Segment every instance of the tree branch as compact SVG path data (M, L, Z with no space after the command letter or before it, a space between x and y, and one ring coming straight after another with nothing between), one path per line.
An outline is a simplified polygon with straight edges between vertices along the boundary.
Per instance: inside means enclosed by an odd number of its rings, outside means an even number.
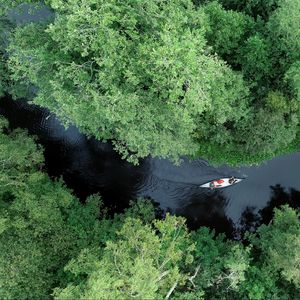
M171 288L167 294L165 298L165 300L169 299L170 296L175 289L178 283L178 279Z
M168 271L164 271L163 274L162 272L156 281L157 282L158 282L170 272L170 270L166 270Z
M195 271L194 275L193 275L188 278L189 280L192 284L195 289L196 287L196 286L193 281L193 280L197 275L200 269L200 264L196 267Z

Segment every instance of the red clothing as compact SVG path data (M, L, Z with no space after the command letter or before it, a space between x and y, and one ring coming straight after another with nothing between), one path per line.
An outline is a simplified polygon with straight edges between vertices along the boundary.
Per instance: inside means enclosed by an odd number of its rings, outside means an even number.
M220 179L219 180L215 180L211 182L210 183L210 187L213 188L221 186L222 183L224 183L224 180Z

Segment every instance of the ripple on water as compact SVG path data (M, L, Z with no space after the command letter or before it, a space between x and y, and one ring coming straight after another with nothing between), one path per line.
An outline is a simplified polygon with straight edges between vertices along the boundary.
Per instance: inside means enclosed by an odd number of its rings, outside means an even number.
M46 164L49 174L55 176L63 175L67 184L82 199L93 193L99 193L103 196L105 203L118 210L127 206L130 200L136 197L149 197L160 203L161 207L179 215L185 216L188 220L190 226L195 228L200 225L205 225L229 233L234 231L234 224L250 224L259 210L264 208L271 207L281 204L291 202L294 206L299 206L300 184L299 178L300 172L300 153L276 158L258 167L244 168L231 168L226 166L212 167L204 160L190 161L185 157L178 167L165 159L149 158L141 161L140 166L134 166L121 159L109 143L102 143L93 139L88 139L73 126L66 130L58 120L46 110L23 101L12 101L8 99L2 99L0 103L0 112L9 119L11 126L27 128L30 133L37 135L45 148ZM199 185L210 180L228 176L245 177L245 173L248 177L242 182L232 187L216 191L200 188ZM296 192L288 191L290 187L296 188ZM277 184L282 184L279 188L271 188ZM272 196L272 203L268 203ZM293 201L288 200L293 196Z

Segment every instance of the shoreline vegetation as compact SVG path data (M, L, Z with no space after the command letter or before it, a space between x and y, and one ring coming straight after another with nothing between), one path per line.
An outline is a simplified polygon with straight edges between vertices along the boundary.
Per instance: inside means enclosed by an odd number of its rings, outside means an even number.
M300 0L215 0L44 0L55 16L45 21L14 22L7 16L10 9L22 10L22 3L33 3L31 13L36 14L41 1L0 0L0 97L7 93L16 99L29 97L36 90L32 102L55 113L66 126L74 123L82 133L102 141L111 140L115 149L123 158L135 164L147 156L167 158L178 164L181 156L199 156L217 164L257 164L276 155L299 150L300 84ZM300 231L299 210L286 205L276 208L270 224L261 224L256 231L243 234L242 241L230 240L206 227L189 231L184 218L167 214L162 218L155 217L155 209L149 201L137 200L122 213L109 216L100 195L91 195L82 204L61 179L52 179L43 170L44 160L42 147L22 129L10 130L6 119L0 117L0 299L172 299L177 300L210 299L281 299L300 299Z
M275 209L273 219L267 224L259 226L256 232L246 232L243 237L243 242L230 240L206 227L192 231L187 228L185 218L168 215L155 219L155 211L151 202L142 199L132 202L131 206L122 213L109 216L101 203L101 195L91 195L83 205L65 185L62 180L52 180L43 171L43 149L22 129L9 130L7 121L1 117L0 142L0 159L1 163L0 182L0 298L7 299L122 299L298 299L300 294L299 253L300 231L299 212L286 205Z
M168 1L97 1L89 0L76 3L72 1L49 0L45 1L55 16L42 21L13 24L5 17L7 12L23 1L1 1L0 5L2 29L1 60L0 65L2 93L7 92L17 98L26 96L30 87L35 86L37 91L33 103L49 109L57 115L65 125L75 124L83 134L102 140L112 140L115 149L123 158L138 165L139 159L148 156L167 158L178 164L180 156L201 157L215 164L244 165L258 164L277 155L298 151L300 147L299 130L299 72L300 48L298 32L299 24L300 2L288 0L246 1L225 0L219 1L189 1L184 0ZM39 1L27 1L38 6Z

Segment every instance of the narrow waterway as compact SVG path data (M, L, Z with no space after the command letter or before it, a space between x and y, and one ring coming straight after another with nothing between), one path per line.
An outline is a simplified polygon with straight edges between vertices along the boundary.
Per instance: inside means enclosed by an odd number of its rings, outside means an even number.
M190 161L184 158L181 165L177 167L167 160L148 158L142 161L139 166L134 166L122 160L112 149L111 145L87 138L78 131L75 127L71 127L66 130L55 117L46 110L29 104L21 100L14 102L8 99L0 99L0 113L8 118L12 128L19 127L25 128L32 134L37 135L40 143L44 146L47 172L54 177L62 176L69 187L83 200L89 195L95 193L101 193L106 205L114 212L122 211L128 205L130 200L142 197L151 198L162 209L186 217L190 227L196 228L202 225L209 226L228 235L238 238L241 231L254 229L260 222L269 222L273 207L287 203L294 207L299 207L300 199L300 153L278 157L257 167L230 168L225 166L214 168L203 160ZM8 13L8 18L13 24L22 25L32 22L51 22L55 16L50 8L41 3L38 7L27 4L23 4ZM209 180L231 175L246 177L244 181L235 186L221 190L212 191L198 187Z
M73 126L67 129L62 126L55 116L48 111L20 100L14 101L6 98L0 100L0 113L9 119L11 126L26 128L30 134L36 135L45 149L46 169L51 176L56 177L62 176L70 188L83 200L87 196L94 193L101 193L106 205L113 211L118 212L128 206L130 200L141 197L152 198L163 210L187 217L190 227L195 228L202 225L214 228L218 231L237 236L240 230L254 228L261 216L264 223L269 221L273 207L288 203L294 207L299 207L300 199L300 153L278 157L259 166L253 167L232 168L225 166L214 168L208 162L201 160L190 161L184 158L180 166L175 166L170 161L153 158L148 158L141 161L139 166L134 166L120 159L119 155L114 152L110 144L86 138ZM246 177L244 181L234 186L221 190L211 191L198 186L209 180L231 175Z

